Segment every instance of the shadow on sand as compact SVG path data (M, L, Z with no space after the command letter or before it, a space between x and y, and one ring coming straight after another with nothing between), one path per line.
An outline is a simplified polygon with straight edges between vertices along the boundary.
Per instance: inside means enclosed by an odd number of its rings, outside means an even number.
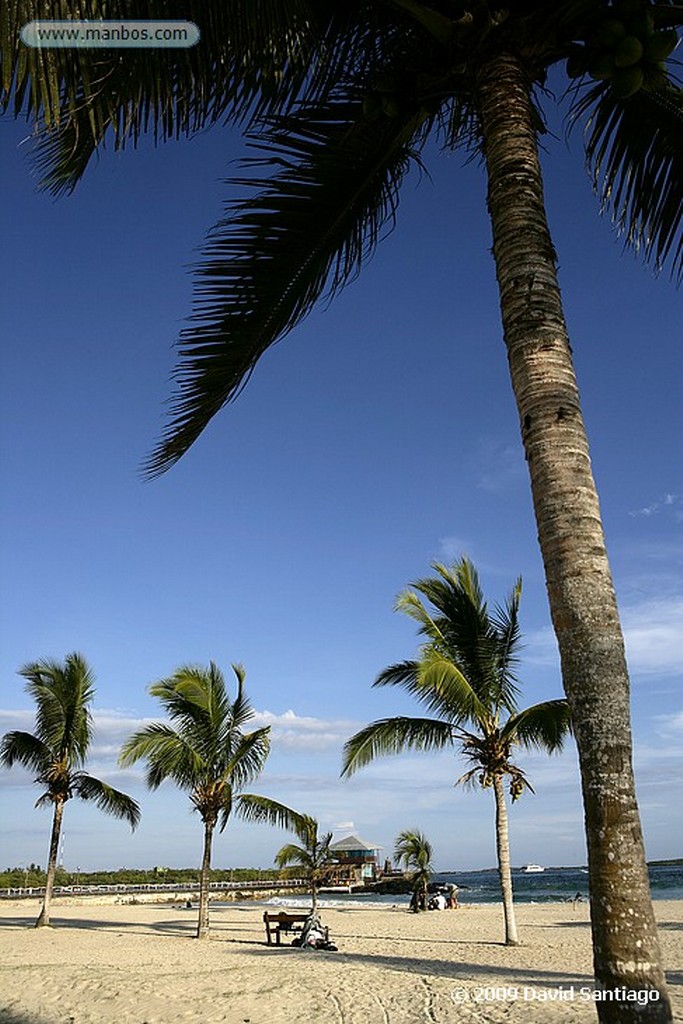
M427 973L456 980L467 979L483 973L505 979L507 984L516 983L531 986L578 986L592 984L592 975L584 974L569 975L565 972L540 970L531 966L515 967L456 959L450 960L426 959L408 956L388 956L378 952L369 954L345 953L342 948L337 952L327 953L323 951L302 954L296 947L262 947L254 950L254 955L267 956L278 955L321 956L342 960L346 963L365 964L385 967L392 970L418 974Z
M0 1004L0 1021L3 1024L50 1024L43 1015L39 1018L21 1011L8 1009ZM55 1020L53 1024L73 1024L75 1018L71 1017L64 1018L62 1017L59 1021Z

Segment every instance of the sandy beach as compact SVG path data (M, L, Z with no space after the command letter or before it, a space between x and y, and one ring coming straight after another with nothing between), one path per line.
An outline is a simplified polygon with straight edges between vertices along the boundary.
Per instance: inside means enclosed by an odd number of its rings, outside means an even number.
M192 939L197 912L169 904L113 905L56 901L53 908L54 929L33 929L39 903L32 901L0 904L0 1020L5 1024L287 1024L435 1024L465 1022L581 1024L597 1020L589 991L593 978L587 904L517 905L521 947L507 949L502 943L502 911L498 906L466 905L457 910L413 915L397 908L324 909L323 917L339 952L307 952L291 946L267 947L260 905L212 907L210 940L203 943ZM683 900L655 902L676 1020L683 1021Z

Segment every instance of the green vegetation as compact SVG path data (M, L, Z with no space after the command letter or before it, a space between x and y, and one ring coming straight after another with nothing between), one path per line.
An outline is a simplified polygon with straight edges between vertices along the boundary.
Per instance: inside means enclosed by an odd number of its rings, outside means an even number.
M94 698L94 676L84 657L76 652L66 657L63 665L49 658L25 665L19 672L26 680L26 690L36 704L35 732L12 731L5 734L0 744L0 764L10 767L16 763L36 773L35 782L45 788L35 806L52 805L53 817L43 905L35 927L50 925L50 903L57 867L58 848L65 803L74 796L86 801L93 801L101 811L127 821L134 830L140 818L139 806L130 797L88 774L84 768L92 738L93 723L90 707Z
M102 885L163 884L178 885L199 882L199 868L166 868L162 877L156 869L145 869L123 868L115 870L88 872L70 872L58 867L56 871L54 885L59 886L86 885ZM29 887L41 887L45 885L46 873L37 865L32 864L27 868L19 866L0 871L0 888ZM211 869L210 882L243 882L272 879L275 883L282 874L276 869L242 868L231 869Z
M396 217L400 187L423 153L455 151L482 159L508 365L519 416L552 617L560 651L564 686L577 726L590 879L596 981L607 990L652 988L660 997L643 1008L631 1001L619 1009L619 1024L638 1024L672 1019L652 908L631 760L629 681L623 640L557 274L557 262L544 203L539 148L553 94L546 86L550 69L572 57L573 103L567 107L572 123L583 122L587 165L596 191L628 244L656 263L682 271L681 193L683 94L665 62L683 19L681 5L640 0L535 0L451 2L447 0L327 3L304 0L258 4L207 0L201 4L201 41L188 51L145 51L124 61L117 52L97 54L97 76L88 50L41 53L18 42L21 24L44 15L45 0L12 1L3 22L4 107L35 122L43 182L56 193L73 190L105 140L113 150L136 145L143 132L160 141L192 135L214 124L240 126L260 153L250 164L251 176L209 237L199 268L195 311L181 337L177 387L166 431L146 465L150 475L162 473L182 457L217 413L239 395L265 351L296 327L321 297L336 293L356 275ZM625 937L618 910L627 891L634 923ZM595 81L589 82L579 66L587 47L595 59ZM603 1024L617 1020L608 999L595 1007ZM127 17L130 4L111 0L108 17ZM150 0L146 16L164 18L168 4ZM454 246L464 242L453 224Z
M489 613L473 563L464 557L450 568L434 563L437 576L418 581L413 586L432 606L430 611L416 593L409 589L398 597L397 608L417 621L420 634L427 638L417 659L388 666L376 679L374 686L396 685L404 688L421 702L433 717L419 719L403 717L379 720L354 735L345 745L343 774L349 775L378 757L410 750L436 750L457 745L472 768L456 781L493 789L495 799L497 855L505 918L506 944L518 943L513 904L507 814L503 784L507 776L513 803L530 785L522 769L511 761L513 747L558 751L570 727L569 707L565 700L546 701L520 711L517 706L518 686L514 673L521 636L518 623L521 580L517 582L504 607Z
M224 830L233 812L246 820L285 824L293 812L274 801L242 792L245 785L258 777L263 769L270 750L270 726L248 732L242 729L256 714L244 690L245 671L241 665L232 665L237 682L237 692L233 702L228 695L223 674L213 661L208 668L184 665L171 676L152 685L148 692L159 700L173 724L152 723L134 733L123 745L119 761L122 766L129 766L141 759L147 762L146 784L155 790L168 778L188 794L194 809L199 813L204 829L204 844L200 880L199 911L196 938L209 938L209 889L213 837L216 828Z
M294 877L307 877L310 886L313 914L317 909L317 896L320 885L333 868L334 857L330 850L332 832L319 836L317 819L306 815L295 815L287 827L296 834L300 844L285 844L276 854L275 861L279 868L284 869L285 876Z
M428 886L434 871L432 860L433 852L432 845L419 830L404 830L397 837L395 847L395 858L398 866L402 866L408 872L413 894L411 902L411 908L414 912L427 911Z

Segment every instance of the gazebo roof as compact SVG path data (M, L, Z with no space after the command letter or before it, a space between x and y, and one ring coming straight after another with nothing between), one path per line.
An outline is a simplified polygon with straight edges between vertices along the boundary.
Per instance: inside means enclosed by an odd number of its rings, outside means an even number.
M331 844L329 849L340 852L361 850L374 851L384 848L377 844L372 844L365 841L356 835L350 835Z

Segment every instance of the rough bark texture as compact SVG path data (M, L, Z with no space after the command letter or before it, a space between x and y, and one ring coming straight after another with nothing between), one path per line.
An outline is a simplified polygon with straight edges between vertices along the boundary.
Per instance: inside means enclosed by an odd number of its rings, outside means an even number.
M608 990L650 990L650 1001L644 1007L632 1002L597 1001L598 1015L603 1024L671 1021L671 1012L663 976L632 771L628 672L619 620L556 273L555 255L546 220L536 137L532 121L529 86L518 60L502 55L483 65L477 80L489 186L488 199L506 345L532 487L533 500L553 623L560 649L564 687L571 708L579 754L588 850L595 977L598 985Z
M200 879L199 908L196 938L201 939L208 938L209 932L209 890L212 840L215 822L204 821L204 845Z
M59 800L54 803L54 809L47 869L45 893L41 910L35 926L40 927L50 925L50 909L56 869L61 828L64 806L64 800Z
M507 945L518 945L518 938L514 910L510 860L508 819L503 780L501 776L495 774L493 784L496 809L496 838L498 867L503 904L505 924L505 940Z

